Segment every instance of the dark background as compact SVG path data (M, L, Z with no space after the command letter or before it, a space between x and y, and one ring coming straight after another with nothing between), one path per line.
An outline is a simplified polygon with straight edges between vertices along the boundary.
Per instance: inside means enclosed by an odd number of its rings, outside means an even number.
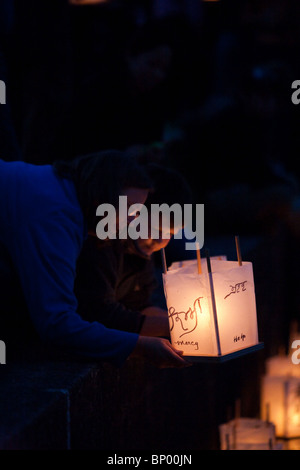
M71 5L65 0L0 0L0 78L7 84L7 106L0 105L0 158L7 160L24 160L31 163L44 164L107 148L131 149L145 154L149 159L166 163L184 174L192 187L195 203L205 203L205 246L211 248L211 254L224 254L235 260L234 235L240 234L243 258L253 262L260 338L265 344L264 359L283 349L288 353L290 330L295 321L298 325L300 308L298 263L300 230L299 205L299 139L298 126L300 107L291 104L292 82L300 78L299 49L300 6L298 0L267 0L171 1L113 0L97 5ZM218 387L226 386L224 402L218 403L223 419L228 401L232 406L237 395L244 397L243 409L255 415L258 403L255 397L264 363L260 355L250 363L248 376L239 382L237 373L243 369L243 364L228 366L215 376L210 368L204 370L205 386L218 379ZM168 264L184 255L182 248L171 242L167 252ZM235 377L230 390L226 377Z

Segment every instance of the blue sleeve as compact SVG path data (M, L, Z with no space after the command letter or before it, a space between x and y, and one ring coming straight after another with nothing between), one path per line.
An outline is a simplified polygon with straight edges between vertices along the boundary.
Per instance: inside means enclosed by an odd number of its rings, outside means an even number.
M122 364L135 347L138 338L137 334L124 332L106 328L100 323L96 322L91 323L83 320L77 312L77 302L74 292L74 284L77 259L81 246L78 234L78 228L72 221L59 216L33 220L18 227L18 231L14 235L11 254L18 272L33 324L42 339L51 344L61 346L81 355L110 361L118 365Z

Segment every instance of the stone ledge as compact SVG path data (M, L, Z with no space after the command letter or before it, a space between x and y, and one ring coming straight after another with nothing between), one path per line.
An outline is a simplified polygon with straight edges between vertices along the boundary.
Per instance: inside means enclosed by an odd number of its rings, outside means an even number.
M186 369L168 369L160 370L135 360L128 360L121 369L106 363L75 360L69 356L54 357L39 350L35 350L23 355L22 359L0 367L0 406L1 410L0 433L0 449L80 449L112 451L128 450L185 451L219 449L218 425L227 418L228 407L233 407L236 399L245 396L249 410L245 410L248 416L258 412L257 392L259 376L258 365L261 361L261 352L240 358L227 364L215 365L198 364Z
M0 449L66 449L70 447L70 401L69 394L81 380L87 380L92 364L69 362L64 358L60 360L47 355L44 350L37 348L26 350L21 359L15 359L10 363L0 366L0 406L1 410L0 433Z

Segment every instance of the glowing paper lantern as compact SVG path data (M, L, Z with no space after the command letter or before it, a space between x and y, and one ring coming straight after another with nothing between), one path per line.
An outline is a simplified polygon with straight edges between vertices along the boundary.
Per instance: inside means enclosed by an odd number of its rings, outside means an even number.
M266 360L266 375L270 377L296 377L300 378L300 366L293 363L291 357L283 355L277 355L279 356L274 356Z
M221 445L221 450L273 450L281 448L276 444L275 431L275 426L271 423L251 418L239 418L219 426L220 439Z
M293 438L300 437L300 378L296 377L282 376L283 377L270 376L266 376L262 378L261 401L261 412L263 419L268 413L270 421L276 425L276 436L284 438Z
M171 341L173 346L183 351L186 356L198 356L220 357L258 345L258 338L255 294L252 264L248 262L238 263L239 262L207 258L207 262L201 259L201 265L195 260L173 268L163 274L164 287L168 311Z
M266 362L266 375L262 378L261 391L261 414L264 419L268 413L269 419L276 425L276 435L287 439L300 437L300 365L293 364L291 355L280 355L269 358Z

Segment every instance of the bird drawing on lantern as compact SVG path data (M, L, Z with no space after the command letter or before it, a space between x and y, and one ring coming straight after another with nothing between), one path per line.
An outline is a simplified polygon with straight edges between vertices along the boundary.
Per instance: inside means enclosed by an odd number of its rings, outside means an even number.
M201 302L202 297L198 297L194 302L193 309L190 307L185 313L184 311L176 312L176 309L174 307L170 307L168 316L170 320L170 333L173 329L175 324L174 321L179 323L183 333L179 335L180 339L183 336L192 332L196 329L198 324L197 315L202 313Z

